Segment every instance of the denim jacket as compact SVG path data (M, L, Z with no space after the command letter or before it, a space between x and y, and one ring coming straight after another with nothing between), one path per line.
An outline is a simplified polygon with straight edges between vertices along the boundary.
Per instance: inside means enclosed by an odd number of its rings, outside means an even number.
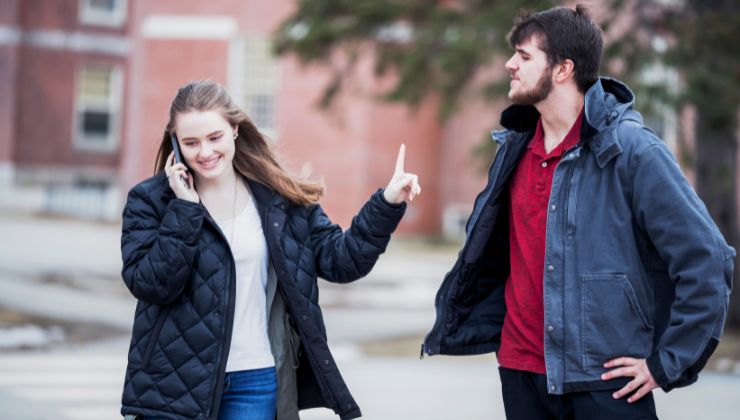
M634 96L624 83L603 77L586 92L581 141L565 153L555 170L548 208L544 270L544 352L548 390L551 394L619 388L632 378L600 379L605 362L620 355L645 359L656 382L666 391L693 383L715 349L724 326L731 291L734 249L728 246L704 206L683 175L672 153L657 136L643 125L641 115L632 109ZM479 194L468 222L466 241L452 270L446 276L436 297L436 322L422 344L422 354L479 354L498 350L505 316L504 286L509 276L509 180L534 132L539 115L534 107L514 105L504 111L501 122L506 129L493 134L500 147L491 167L487 187Z

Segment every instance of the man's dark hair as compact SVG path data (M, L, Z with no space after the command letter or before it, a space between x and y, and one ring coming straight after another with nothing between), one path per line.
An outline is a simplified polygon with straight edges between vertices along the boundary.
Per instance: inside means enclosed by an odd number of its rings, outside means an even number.
M585 7L581 5L577 5L575 10L563 7L554 8L532 14L526 14L517 19L508 35L509 44L514 48L527 40L533 35L537 37L539 48L547 54L549 67L568 59L574 61L574 78L579 90L584 93L597 81L603 46L603 42L600 28L592 21Z

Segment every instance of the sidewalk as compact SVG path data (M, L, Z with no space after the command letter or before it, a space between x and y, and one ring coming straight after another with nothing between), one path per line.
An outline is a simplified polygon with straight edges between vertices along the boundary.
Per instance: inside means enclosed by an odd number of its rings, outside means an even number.
M0 353L0 419L53 419L98 420L119 418L120 399L135 303L120 279L119 227L71 220L39 219L18 215L0 214L0 305L59 319L103 324L122 333L117 338L60 347L42 351L19 351ZM441 250L395 241L368 278L344 286L320 281L320 296L331 347L344 378L367 420L422 419L428 420L478 420L504 418L496 362L492 356L418 358L420 339L434 321L433 301L439 283L456 256L455 250ZM740 410L740 376L703 373L698 384L666 394L655 392L660 418L669 420L720 419L734 418ZM337 420L329 410L317 409L301 412L302 419ZM363 351L368 343L381 348L397 346L401 350L384 352L382 357Z

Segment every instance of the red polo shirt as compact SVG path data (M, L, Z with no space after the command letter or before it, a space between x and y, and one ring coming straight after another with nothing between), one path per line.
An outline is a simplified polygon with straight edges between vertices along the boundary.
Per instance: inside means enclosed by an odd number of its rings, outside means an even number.
M544 345L544 316L543 287L547 216L553 175L563 153L578 143L583 115L582 111L563 141L548 154L545 150L542 123L538 122L535 133L512 177L510 187L510 276L505 287L505 299L507 310L502 332L501 346L497 356L501 367L545 374Z

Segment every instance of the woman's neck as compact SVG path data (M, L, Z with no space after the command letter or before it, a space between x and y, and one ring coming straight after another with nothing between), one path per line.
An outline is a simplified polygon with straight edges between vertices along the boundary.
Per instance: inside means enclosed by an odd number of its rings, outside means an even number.
M196 178L196 188L203 204L211 211L218 213L223 213L222 207L231 207L235 200L238 189L238 175L233 169L224 173L219 178L205 180Z
M238 179L236 171L232 168L230 170L226 171L219 177L215 179L204 179L195 177L195 186L200 196L201 195L221 195L226 194L232 197L235 185Z
M244 209L244 207L249 200L249 193L236 172L232 170L228 173L224 173L220 178L205 182L195 182L201 201L211 215L217 220L226 220L231 219Z

